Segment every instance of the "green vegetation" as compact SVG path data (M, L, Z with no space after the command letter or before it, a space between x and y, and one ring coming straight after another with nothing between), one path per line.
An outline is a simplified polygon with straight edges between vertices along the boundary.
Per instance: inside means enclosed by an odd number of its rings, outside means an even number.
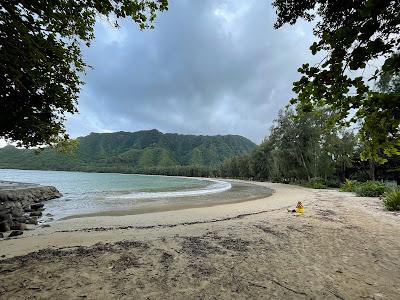
M315 189L323 189L327 188L327 186L326 181L320 178L312 178L312 179L304 185L307 187L309 187Z
M358 140L353 133L341 130L329 130L326 126L325 120L329 117L329 112L321 109L317 115L312 113L299 117L290 109L284 109L279 115L272 126L270 135L265 139L261 145L248 155L239 157L235 157L225 162L220 169L222 177L249 178L277 182L306 183L319 178L319 186L321 187L329 182L337 185L337 181L341 181L348 177L352 171L353 166L353 157L357 156Z
M336 114L331 116L330 123L348 126L357 122L360 127L359 132L360 140L367 146L359 153L363 159L381 163L387 162L388 157L400 155L400 134L399 130L400 120L400 40L398 36L400 21L398 14L400 10L400 1L383 1L371 0L349 1L326 0L298 1L274 0L273 5L276 9L278 18L275 24L275 28L279 28L286 24L295 24L298 19L315 20L314 33L318 40L311 45L310 49L313 55L324 55L323 59L316 65L310 66L307 62L298 69L302 76L294 85L293 90L297 95L290 103L295 104L299 113L306 113L322 107L327 107ZM378 59L383 61L383 66L378 68L373 66L380 66ZM377 82L377 88L373 88L373 81Z
M353 192L362 197L377 197L382 195L388 190L388 186L381 182L373 181L359 182L354 180L350 180L346 179L345 183L341 186L340 191L347 192Z
M81 55L81 49L82 45L90 46L90 42L94 39L94 26L97 18L110 19L116 19L112 26L118 27L117 19L126 18L130 18L142 29L151 27L158 11L163 11L167 9L168 4L167 0L94 0L90 1L70 0L38 0L32 1L12 0L8 0L0 2L0 72L1 76L0 105L0 137L15 141L27 147L48 144L52 144L68 137L64 130L65 113L77 113L77 100L82 83L79 76L88 68Z
M352 180L346 179L344 183L341 185L340 190L340 191L345 192L355 192L356 187L358 186L358 182L354 180Z
M364 197L377 197L383 195L387 189L387 186L383 183L375 181L369 181L361 183L360 183L356 185L354 192L359 196Z
M400 189L398 188L393 188L386 192L385 192L383 201L386 208L387 209L390 211L400 211Z
M202 136L171 134L164 134L156 130L150 130L131 133L127 132L105 133L93 133L85 137L78 138L75 142L67 144L72 150L72 155L66 155L52 148L48 148L41 151L30 149L19 149L9 145L0 150L0 168L34 169L80 171L135 173L192 176L217 176L217 166L227 158L248 153L256 147L254 143L243 137L231 135L223 136ZM62 149L67 148L62 145Z
M382 165L376 164L373 160L365 161L360 160L360 153L366 147L355 134L350 131L332 127L326 123L332 114L327 110L321 108L315 113L296 114L292 109L288 108L280 112L271 129L270 135L255 149L247 155L233 157L222 164L220 170L221 177L226 177L267 181L298 184L317 189L332 187L336 188L341 187L341 191L355 192L358 196L369 197L381 196L388 189L385 184L374 179L400 182L400 156L387 157L387 163Z

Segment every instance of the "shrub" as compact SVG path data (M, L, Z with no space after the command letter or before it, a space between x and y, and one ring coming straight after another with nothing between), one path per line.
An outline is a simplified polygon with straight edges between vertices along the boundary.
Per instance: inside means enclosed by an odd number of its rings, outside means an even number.
M386 190L387 190L387 186L383 183L375 181L366 181L368 182L361 183L355 186L354 192L359 196L364 197L377 197L383 195Z
M340 190L340 191L345 192L354 192L357 186L358 188L359 184L356 180L352 180L346 179L344 183L341 185Z
M325 189L327 187L325 181L323 179L319 178L313 178L304 186L309 187L315 189Z
M326 185L329 187L334 188L339 188L341 185L340 181L336 179L329 179L326 181Z
M400 209L400 188L395 188L385 192L383 201L385 206L387 210L392 211L399 211Z
M327 187L327 186L320 182L313 182L315 183L311 183L310 186L311 188L316 189L326 189Z

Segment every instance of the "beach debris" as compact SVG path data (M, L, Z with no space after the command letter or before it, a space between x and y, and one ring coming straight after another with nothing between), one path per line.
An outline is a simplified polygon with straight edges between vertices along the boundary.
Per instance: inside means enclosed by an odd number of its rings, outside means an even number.
M192 237L184 237L182 243L181 242L182 250L185 252L190 256L193 256L206 257L210 254L223 254L224 252L223 250L218 247L213 245L208 241L207 240L200 237L194 237L196 236Z
M223 247L229 250L239 252L244 252L249 250L250 242L239 238L227 238L223 240L220 243Z
M133 248L140 248L145 249L149 248L149 245L147 243L139 241L131 240L124 240L122 241L117 242L114 244L125 250L129 250Z
M167 252L163 252L160 259L160 263L164 266L165 269L168 269L170 265L173 261L174 260L174 256L171 254Z
M116 260L112 263L112 265L111 269L116 272L119 272L124 271L130 268L135 268L140 267L140 264L138 259L134 254L127 252L129 253L124 253Z
M21 230L16 230L12 231L9 235L9 237L15 237L23 234L23 231Z

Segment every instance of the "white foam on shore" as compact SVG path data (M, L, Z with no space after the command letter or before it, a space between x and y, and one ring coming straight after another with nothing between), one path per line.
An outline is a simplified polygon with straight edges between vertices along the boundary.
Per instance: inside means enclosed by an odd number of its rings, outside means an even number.
M232 187L231 183L223 181L211 179L206 180L209 181L214 182L202 189L194 190L187 190L171 192L133 192L128 194L116 196L107 197L107 198L130 199L136 199L159 198L181 197L190 196L195 196L213 194L223 192L228 190Z

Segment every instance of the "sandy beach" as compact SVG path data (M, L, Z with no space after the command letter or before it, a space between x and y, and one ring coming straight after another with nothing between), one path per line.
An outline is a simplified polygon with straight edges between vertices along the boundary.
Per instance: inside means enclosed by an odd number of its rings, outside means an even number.
M99 216L71 219L54 222L50 226L28 231L18 238L0 240L0 299L46 299L50 298L67 299L233 299L253 298L272 299L400 299L400 214L385 212L379 198L359 198L350 193L343 193L333 190L314 190L290 185L267 183L253 183L273 189L274 193L270 197L238 203L135 215L113 216ZM297 201L303 201L306 210L303 215L289 213L286 209L295 207Z

